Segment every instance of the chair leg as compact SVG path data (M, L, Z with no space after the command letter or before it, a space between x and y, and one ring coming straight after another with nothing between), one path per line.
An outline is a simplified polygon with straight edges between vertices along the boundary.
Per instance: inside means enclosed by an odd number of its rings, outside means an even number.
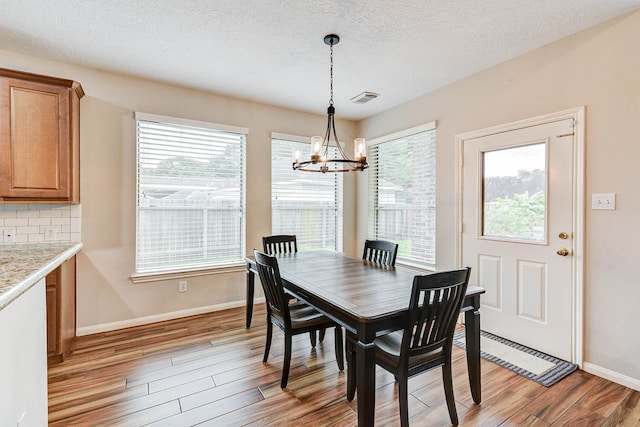
M355 375L356 371L355 360L355 350L354 346L355 342L355 338L351 332L347 332L346 337L346 348L347 370L347 400L352 401L355 395L356 389L356 380Z
M281 387L282 389L286 388L288 381L288 377L290 368L292 347L292 335L285 332L285 350L283 367L281 383Z
M452 379L452 375L451 362L449 358L449 361L442 366L442 373L445 396L450 418L452 425L458 425L458 418L455 404L455 400Z
M404 375L400 375L398 383L399 391L399 405L400 415L401 427L409 427L408 406L408 377Z
M317 331L313 330L309 332L310 340L311 347L314 348L316 347L316 332Z
M319 330L319 341L322 342L323 342L325 336L326 330L327 329L323 328Z
M273 326L270 319L268 317L267 322L267 333L266 338L265 349L263 359L263 363L266 363L268 358L269 353L272 339L272 336Z
M337 363L340 371L344 371L344 359L343 338L342 327L336 325L334 329L335 343L335 354Z

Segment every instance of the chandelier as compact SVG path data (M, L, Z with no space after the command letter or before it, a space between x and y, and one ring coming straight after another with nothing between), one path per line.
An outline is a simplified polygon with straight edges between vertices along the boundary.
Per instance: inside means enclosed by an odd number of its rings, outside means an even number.
M333 95L333 46L339 43L340 39L338 35L332 34L324 36L324 43L330 46L330 93L329 106L327 110L328 120L324 137L316 136L311 137L311 153L310 160L300 161L300 150L294 150L293 157L293 169L302 171L327 173L328 172L348 172L362 170L368 168L366 157L366 144L364 138L356 138L354 141L354 159L349 159L345 153L343 147L336 134L334 118L335 114ZM337 147L339 154L339 158L329 158L329 148L332 144Z

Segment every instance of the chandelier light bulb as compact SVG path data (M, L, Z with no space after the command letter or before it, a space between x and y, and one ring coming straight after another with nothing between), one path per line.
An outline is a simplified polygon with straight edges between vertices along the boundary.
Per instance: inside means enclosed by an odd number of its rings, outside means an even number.
M366 161L366 145L365 138L356 138L354 141L354 157L357 162L361 163L365 163Z

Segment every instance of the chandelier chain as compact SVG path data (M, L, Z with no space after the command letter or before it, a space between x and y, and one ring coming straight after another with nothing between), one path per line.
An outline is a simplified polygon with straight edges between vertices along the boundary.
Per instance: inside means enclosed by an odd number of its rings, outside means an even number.
M329 103L331 106L334 105L333 94L333 41L330 45L330 98Z

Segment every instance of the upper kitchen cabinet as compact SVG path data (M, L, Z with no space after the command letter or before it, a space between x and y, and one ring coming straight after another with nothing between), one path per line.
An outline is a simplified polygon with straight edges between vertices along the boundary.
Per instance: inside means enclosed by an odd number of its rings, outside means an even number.
M79 118L80 100L85 93L79 83L69 80L4 69L0 69L0 203L79 203L80 194L79 175Z

